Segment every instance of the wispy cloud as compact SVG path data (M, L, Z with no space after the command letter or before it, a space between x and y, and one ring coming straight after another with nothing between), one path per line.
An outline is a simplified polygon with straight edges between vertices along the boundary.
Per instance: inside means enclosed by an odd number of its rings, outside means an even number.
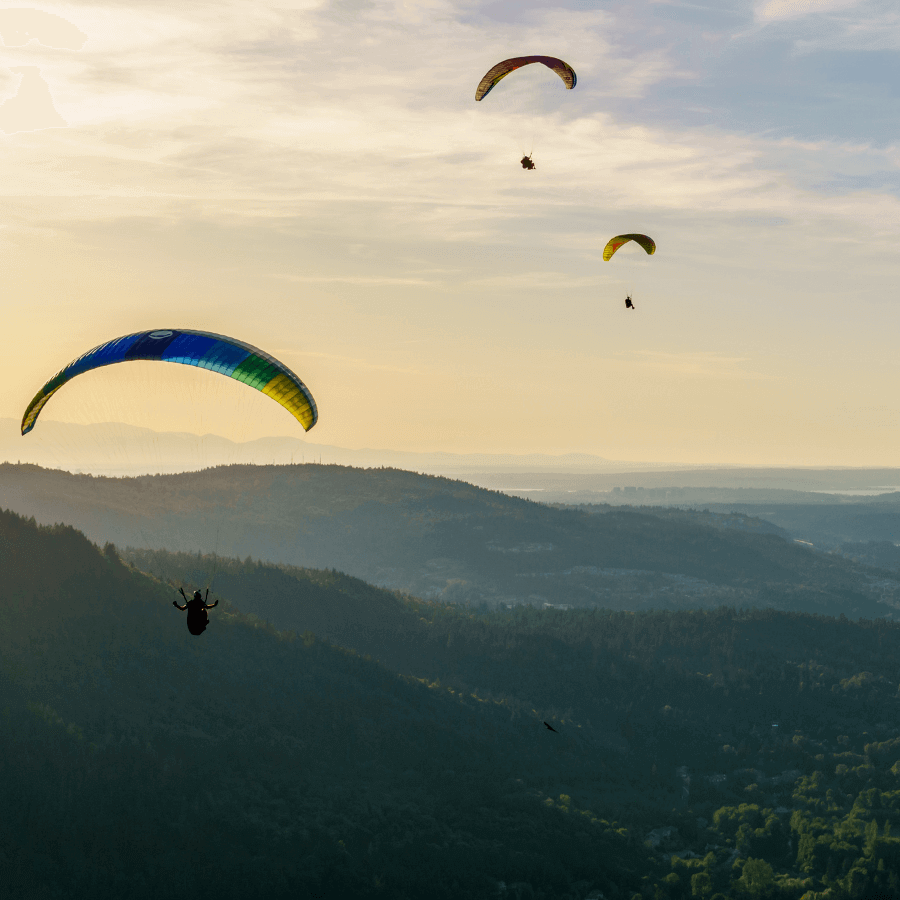
M399 278L384 276L360 276L340 275L312 276L292 274L276 274L271 277L298 283L318 284L339 283L357 285L418 285L422 286L434 284L433 281L416 278Z
M756 4L755 13L757 19L763 21L772 21L798 18L857 7L863 4L866 0L764 0Z
M773 376L752 369L753 360L749 357L734 357L708 352L689 352L673 353L657 351L632 351L619 357L622 361L635 362L642 368L684 377L695 377L737 380L771 380Z

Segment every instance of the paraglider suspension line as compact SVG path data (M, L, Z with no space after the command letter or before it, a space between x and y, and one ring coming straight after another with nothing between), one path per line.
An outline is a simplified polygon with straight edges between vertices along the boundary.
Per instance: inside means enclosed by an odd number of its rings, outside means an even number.
M217 573L218 565L218 557L217 555L220 531L220 525L217 525L217 529L212 568L212 574L208 574L206 586L208 591L211 587Z

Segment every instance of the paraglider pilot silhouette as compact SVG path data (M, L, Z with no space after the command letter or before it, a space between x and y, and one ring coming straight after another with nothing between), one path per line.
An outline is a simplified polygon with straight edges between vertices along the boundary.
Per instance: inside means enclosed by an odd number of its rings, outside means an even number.
M178 588L185 601L185 606L179 606L176 599L172 604L181 611L187 611L187 626L192 635L201 635L209 623L208 610L218 605L218 598L212 606L206 603L203 596L199 590L195 591L193 597L189 600L184 593L183 588ZM209 588L206 588L206 600L208 600Z
M535 165L532 160L530 155L523 157L520 161L523 168L527 170L531 170L535 169Z
M625 299L625 305L627 309L635 309L630 295L627 295Z

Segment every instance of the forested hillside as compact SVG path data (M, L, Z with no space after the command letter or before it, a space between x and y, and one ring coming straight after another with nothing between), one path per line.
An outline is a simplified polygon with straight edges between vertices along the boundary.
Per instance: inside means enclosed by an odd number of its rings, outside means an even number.
M223 598L205 635L194 639L171 604L174 587L123 562L112 545L100 551L70 527L45 527L4 512L0 516L0 702L3 707L0 852L13 895L117 897L370 897L689 898L872 898L897 893L900 813L900 626L883 620L861 622L771 611L623 612L521 608L482 614L378 590L335 572L308 572L193 557L194 568L221 567ZM368 623L370 657L326 642L356 615ZM276 631L259 619L290 615L292 603L320 632ZM238 612L249 595L257 597L257 618Z
M378 663L319 641L314 635L281 634L219 606L205 635L189 635L166 587L124 565L110 545L101 553L70 527L42 528L4 512L0 516L0 615L0 702L4 717L0 754L0 846L5 890L10 896L226 898L267 897L493 897L500 881L527 883L543 896L562 896L568 884L636 890L649 856L636 825L611 823L587 811L559 808L548 792L574 776L586 784L597 781L598 752L577 746L560 747L534 714L514 716L504 704L395 673Z
M0 495L11 508L46 523L63 521L76 525L97 543L208 553L344 571L376 584L443 601L491 605L528 603L632 609L760 606L819 613L873 616L888 614L900 598L900 580L835 555L825 555L790 541L756 520L744 519L744 527L720 528L722 522L664 509L629 509L595 506L587 510L549 507L447 479L394 470L364 470L333 466L234 466L178 475L118 479L78 476L26 466L0 465Z
M834 898L874 896L871 890L897 890L890 825L900 819L899 625L768 612L629 613L519 609L481 615L375 589L335 572L273 571L250 561L222 565L229 591L204 636L193 638L170 603L174 588L121 562L112 545L100 552L70 527L40 528L9 513L0 515L2 603L3 802L0 851L15 890L40 888L44 896L232 897L264 895L589 898L799 897L829 888ZM317 611L319 634L276 630L238 612L243 588L258 589L258 614L290 612L292 581L305 592L299 607ZM386 627L370 629L372 658L322 641L367 606Z

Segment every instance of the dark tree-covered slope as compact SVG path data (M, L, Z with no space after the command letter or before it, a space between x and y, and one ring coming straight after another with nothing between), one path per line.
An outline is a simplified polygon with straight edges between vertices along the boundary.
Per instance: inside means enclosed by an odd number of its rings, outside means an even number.
M102 553L71 527L43 528L0 511L0 707L4 717L0 737L0 859L9 896L201 898L290 897L491 897L500 882L528 882L544 896L559 896L568 884L584 883L620 895L650 863L639 832L589 813L561 811L547 801L546 789L577 776L585 785L596 782L597 751L547 742L537 716L513 716L506 705L395 674L383 665L324 643L311 635L280 634L219 606L205 635L192 637L171 605L172 590L122 563L111 545Z
M0 513L0 855L4 889L12 896L59 898L397 897L676 900L698 897L857 900L897 894L900 822L900 624L769 611L624 612L519 608L483 614L381 591L336 572L277 570L247 560L218 563L233 602L220 602L206 635L191 638L171 604L174 588L127 565L110 544L102 552L69 526L42 527L9 513ZM371 627L370 644L380 661L322 641L357 616ZM253 595L261 618L282 618L296 605L298 628L315 620L320 634L277 631L235 609ZM213 559L170 559L171 572L203 571ZM158 575L165 558L144 558Z
M760 611L750 615L725 608L695 613L649 612L638 615L607 610L539 610L527 607L478 614L382 590L344 574L161 552L128 552L134 564L179 583L198 584L215 564L214 590L239 609L262 618L278 628L305 631L379 659L393 670L461 686L478 693L574 717L593 743L675 761L700 752L694 736L712 727L723 740L739 741L776 719L786 727L836 717L851 731L866 731L868 713L855 694L810 691L805 667L829 672L832 684L866 669L889 683L899 680L900 625L878 620L857 627L850 620ZM633 739L622 738L627 709ZM659 712L668 706L681 712L670 719Z

